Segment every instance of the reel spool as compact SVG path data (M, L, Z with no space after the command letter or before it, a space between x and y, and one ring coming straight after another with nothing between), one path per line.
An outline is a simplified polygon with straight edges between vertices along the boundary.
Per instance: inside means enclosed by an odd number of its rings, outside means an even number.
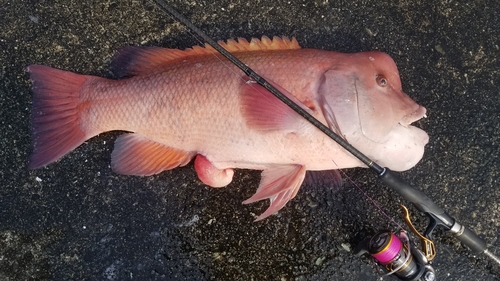
M408 281L435 281L435 273L424 254L414 246L406 232L402 231L397 235L389 230L383 230L371 237L365 238L358 246L355 251L358 256L367 253L371 255L382 268L387 272L384 276L390 275L394 274L399 280Z

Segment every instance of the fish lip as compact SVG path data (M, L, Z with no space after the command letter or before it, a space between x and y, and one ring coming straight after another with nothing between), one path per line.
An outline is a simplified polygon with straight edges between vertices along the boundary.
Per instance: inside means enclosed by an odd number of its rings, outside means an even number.
M407 127L414 122L419 120L422 118L426 118L426 111L427 111L425 107L418 105L418 108L413 112L403 117L399 124L405 127Z
M403 117L403 118L399 123L399 125L404 127L408 129L413 136L421 142L421 144L425 146L429 141L429 137L427 133L423 130L422 129L415 126L409 125L416 121L420 120L422 118L426 118L426 108L418 104L418 108L413 112Z
M421 144L425 146L429 141L429 135L423 130L422 129L415 126L408 126L407 129L409 129L411 133L416 139L420 140Z

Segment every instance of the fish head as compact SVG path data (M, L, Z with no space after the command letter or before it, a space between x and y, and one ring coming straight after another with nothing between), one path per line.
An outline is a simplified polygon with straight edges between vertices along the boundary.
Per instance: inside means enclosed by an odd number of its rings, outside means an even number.
M425 145L428 141L428 136L423 130L409 125L425 116L426 109L418 104L402 91L401 79L395 63L389 55L379 52L363 52L352 54L342 54L338 59L338 64L325 72L319 87L319 93L330 108L332 115L338 129L346 140L369 157L381 165L400 171L411 168L421 159Z

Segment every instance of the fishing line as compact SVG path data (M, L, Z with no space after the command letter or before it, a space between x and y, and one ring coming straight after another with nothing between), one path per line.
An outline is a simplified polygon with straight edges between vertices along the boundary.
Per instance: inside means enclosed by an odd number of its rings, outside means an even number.
M341 169L338 169L342 175L362 193L378 210L378 211L394 224L400 229L404 230L405 228L395 221L392 216L390 216L386 213L375 199L374 199L359 185ZM335 164L338 168L338 165L332 160Z
M371 197L353 180L345 173L342 169L338 168L339 171L365 196L378 210L381 214L385 216L388 220L394 224L400 229L405 229L403 227L384 211L377 201ZM196 35L200 34L193 34L188 28L187 32L197 41L204 47L227 68L231 70L235 76L242 80L246 82L244 77L235 71L233 67L223 60L211 49L206 46L204 42L199 39ZM249 85L258 91L261 90L254 87L251 82ZM332 159L332 162L338 167L337 163ZM171 9L169 12L173 12L178 13ZM178 14L174 16L182 16ZM162 4L162 1L157 3ZM193 25L194 28L198 28L197 27Z
M366 193L363 188L362 188L340 168L337 168L351 183L377 208L379 212L400 229L404 231L404 227L394 220L394 218L388 215L382 208L378 202ZM204 42L199 39L196 35L200 34L193 34L188 28L187 32L197 41L204 47L227 68L231 70L233 74L243 81L247 82L244 77L235 71L233 67L219 57L216 52L206 46ZM253 82L248 84L257 91L261 90L253 86ZM168 11L177 13L176 17L178 16L182 16L172 9ZM337 163L332 159L333 163L338 167ZM194 24L191 28L198 28ZM156 2L163 6L162 2Z
M390 216L385 212L377 201L367 194L367 192L360 186L350 177L341 169L339 167L336 162L332 158L332 162L336 165L338 169L348 180L352 184L377 208L379 212L400 229L404 231L404 227L394 220L394 218ZM202 41L194 34L188 29L187 32L200 44L204 47L227 68L231 70L233 74L243 81L247 82L244 77L235 71L233 67L225 61L220 58L213 50L207 47L203 41ZM254 86L252 82L248 84L257 91L261 90Z
M249 77L263 87L321 131L350 153L378 175L380 180L387 184L394 191L398 193L404 198L415 205L418 210L426 214L429 219L429 224L423 235L431 240L433 230L439 225L443 226L446 230L454 234L456 238L468 247L475 253L483 253L494 261L500 264L500 259L492 253L488 251L486 242L471 230L458 222L422 192L415 188L395 173L388 169L380 166L358 150L341 137L327 127L273 86L249 67L234 56L179 13L162 0L154 0L159 6L193 31L205 41L245 73Z
M338 169L343 176L349 180L378 210L378 212L384 215L388 220L399 228L399 234L397 235L390 231L383 230L378 232L375 236L365 238L362 242L358 243L354 252L358 256L362 255L368 252L372 255L372 260L376 264L380 263L380 260L384 260L390 264L391 269L381 276L384 277L394 274L398 277L402 276L404 278L410 276L416 277L419 274L423 275L428 272L434 273L434 269L429 265L425 266L426 262L419 263L421 273L416 270L401 275L400 269L413 265L416 269L419 265L412 264L411 261L414 255L411 249L416 247L410 241L407 230L384 211L377 201L367 194L368 193L341 169ZM385 246L383 250L374 254L370 252L370 243L373 244L373 239L378 240L380 236L389 233L391 234L391 239ZM432 278L428 278L423 281L436 281ZM339 166L332 160L337 167ZM403 244L405 245L403 249Z

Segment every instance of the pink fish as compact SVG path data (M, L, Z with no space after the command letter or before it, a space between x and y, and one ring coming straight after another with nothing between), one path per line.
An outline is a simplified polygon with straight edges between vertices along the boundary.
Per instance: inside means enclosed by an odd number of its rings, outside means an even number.
M243 203L250 203L270 198L270 207L256 219L262 219L278 211L297 194L308 170L332 170L359 166L363 164L281 102L265 89L247 78L237 69L209 47L196 46L191 49L183 50L149 47L124 47L113 60L113 67L118 80L78 74L39 65L31 65L27 68L32 82L33 102L32 120L34 149L30 159L30 168L39 168L57 160L87 140L103 132L114 130L122 130L131 132L117 138L112 156L112 169L118 173L130 175L150 175L185 165L195 158L194 167L201 181L209 186L222 187L232 182L233 168L263 170L261 182L255 194ZM421 159L428 138L427 133L409 124L425 116L425 108L417 104L403 92L397 68L393 60L385 53L369 52L348 54L312 49L301 49L295 39L263 37L249 41L242 39L221 44L227 49L277 87L306 110L380 165L399 171L410 169Z

